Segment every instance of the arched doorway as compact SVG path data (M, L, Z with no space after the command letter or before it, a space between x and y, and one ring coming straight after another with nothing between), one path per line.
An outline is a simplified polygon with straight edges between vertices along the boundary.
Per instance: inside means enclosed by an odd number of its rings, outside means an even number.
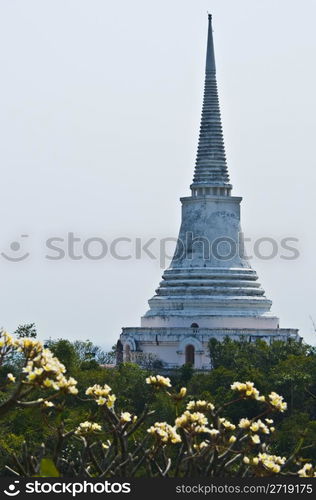
M192 364L190 365L194 366L195 358L195 349L193 345L191 344L190 344L186 346L185 351L185 362L188 364Z
M116 346L116 364L119 364L123 362L123 345L121 341L119 339Z
M125 362L131 362L131 349L129 345L127 344L125 347Z

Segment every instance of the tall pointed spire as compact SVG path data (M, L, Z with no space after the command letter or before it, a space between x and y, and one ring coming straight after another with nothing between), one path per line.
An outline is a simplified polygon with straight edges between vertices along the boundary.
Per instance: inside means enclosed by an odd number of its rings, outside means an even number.
M297 329L279 329L279 319L270 312L271 304L259 282L255 270L251 268L244 251L240 220L240 205L242 197L230 196L231 187L226 164L217 88L211 16L209 14L209 25L204 99L198 150L194 180L191 186L192 196L181 197L182 219L175 253L169 267L165 271L155 294L149 301L149 308L141 320L141 327L123 328L118 345L118 362L138 360L138 352L150 353L168 369L173 369L189 362L196 370L212 369L209 353L209 339L223 340L227 338L250 342L260 339L270 343L276 340L300 340Z
M206 191L203 189L203 194L230 194L231 185L229 183L229 178L226 160L222 128L217 86L213 36L212 23L212 17L210 13L208 16L209 21L205 81L204 96L198 148L193 183L191 186L192 190L195 195L202 194L199 188L211 188Z

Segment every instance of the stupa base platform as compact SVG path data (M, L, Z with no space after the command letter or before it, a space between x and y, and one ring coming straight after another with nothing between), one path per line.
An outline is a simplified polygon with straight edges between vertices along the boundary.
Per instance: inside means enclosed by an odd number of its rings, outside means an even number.
M302 341L297 329L275 328L277 329L240 329L224 328L220 329L212 328L179 328L175 327L169 328L148 328L137 327L133 328L123 328L120 340L124 346L123 355L123 361L137 361L137 353L151 354L162 362L163 367L167 369L177 368L190 361L196 370L208 370L212 369L209 352L208 345L210 339L214 338L219 341L223 341L227 337L233 340L239 341L243 340L249 342L253 342L259 339L271 344L275 341Z

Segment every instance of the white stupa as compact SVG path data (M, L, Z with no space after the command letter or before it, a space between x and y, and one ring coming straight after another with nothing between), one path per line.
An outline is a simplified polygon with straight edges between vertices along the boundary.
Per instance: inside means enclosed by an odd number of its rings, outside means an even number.
M165 272L154 297L149 300L149 309L141 319L141 327L123 328L118 345L118 361L133 361L137 352L152 353L169 369L191 362L196 369L211 369L208 347L209 338L223 339L228 336L234 339L246 339L250 341L260 338L270 343L274 340L300 339L297 329L279 329L279 319L270 312L272 302L267 299L256 274L244 255L240 219L240 197L231 196L232 187L230 183L225 154L217 87L211 14L209 20L204 97L197 157L193 181L191 185L191 196L182 198L182 221L175 253L170 266Z

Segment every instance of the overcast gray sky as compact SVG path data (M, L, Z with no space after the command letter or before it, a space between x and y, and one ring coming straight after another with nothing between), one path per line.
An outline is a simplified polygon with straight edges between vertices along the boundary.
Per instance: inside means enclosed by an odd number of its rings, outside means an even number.
M177 236L180 220L180 196L188 195L194 166L202 98L207 28L207 10L213 13L213 20L219 89L228 162L235 195L242 195L242 226L247 237L298 238L300 257L296 260L252 260L251 265L256 269L283 327L299 327L306 341L315 342L309 315L316 317L315 220L316 51L315 0L162 0L158 2L131 0L0 0L0 98L1 170L0 251L10 258L22 257L28 251L30 256L16 263L0 255L1 297L0 324L12 332L19 323L35 322L42 338L91 339L107 348L117 340L122 326L137 326L162 275L159 260L143 259L115 260L111 255L99 260L71 259L67 251L64 260L47 260L45 242L50 237L66 238L70 231L82 239L76 245L77 255L83 255L82 243L92 237L102 238L109 243L118 237L150 239ZM100 251L96 243L88 247L91 253Z

